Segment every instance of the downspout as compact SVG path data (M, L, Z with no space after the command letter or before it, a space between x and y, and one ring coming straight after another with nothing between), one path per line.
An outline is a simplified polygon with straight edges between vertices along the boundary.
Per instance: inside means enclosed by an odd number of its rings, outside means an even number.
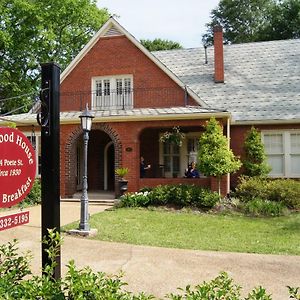
M228 149L230 149L230 117L228 117L227 122L227 135L228 145ZM230 191L230 173L228 173L227 176L227 195Z
M184 105L187 106L188 104L188 95L187 88L185 85L184 90L185 90L184 99Z

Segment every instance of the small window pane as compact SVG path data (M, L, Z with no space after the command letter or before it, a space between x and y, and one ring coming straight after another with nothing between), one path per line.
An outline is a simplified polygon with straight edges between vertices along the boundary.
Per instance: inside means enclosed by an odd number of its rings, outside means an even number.
M264 137L264 142L266 153L273 154L273 153L276 154L283 153L283 135L281 134L265 134Z
M192 138L188 139L188 153L191 152L196 152L198 147L197 146L197 142L198 142L197 138Z
M164 159L164 168L166 172L170 172L171 170L171 163L170 156L165 156Z
M171 145L168 143L163 143L163 153L166 154L170 154L171 152Z
M130 93L131 91L131 79L129 78L125 78L124 81L124 85L125 93Z
M300 155L291 155L291 171L292 175L296 175L299 176L300 174Z
M298 133L293 133L295 134L291 134L291 153L294 154L300 154L300 134Z
M284 174L283 169L284 171L283 164L283 156L281 155L271 155L273 156L268 156L268 162L272 169L270 173L270 175L280 175L282 176Z
M103 80L104 86L104 94L105 96L110 95L110 80Z
M122 79L116 79L117 94L117 95L121 95L122 93L122 87L123 89L122 84Z
M180 147L177 145L173 145L173 154L179 154L180 152Z
M101 81L97 81L96 84L96 96L101 96L102 94L102 82Z
M174 156L173 159L173 172L179 172L180 170L180 161L179 156Z

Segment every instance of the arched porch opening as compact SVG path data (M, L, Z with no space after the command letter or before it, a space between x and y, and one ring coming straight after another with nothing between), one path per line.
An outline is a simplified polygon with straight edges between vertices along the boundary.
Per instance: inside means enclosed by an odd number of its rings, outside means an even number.
M114 170L119 164L121 152L120 150L121 144L115 131L107 124L98 124L94 124L89 134L88 153L88 192L100 192L104 191L111 192L115 192L116 180ZM76 193L82 191L83 159L83 134L80 127L76 127L76 129L71 132L68 139L66 140L65 147L65 191L63 196L71 197Z

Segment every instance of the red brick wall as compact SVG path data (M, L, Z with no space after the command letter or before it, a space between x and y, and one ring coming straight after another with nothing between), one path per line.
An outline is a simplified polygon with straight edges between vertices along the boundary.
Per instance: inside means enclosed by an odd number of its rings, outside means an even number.
M123 35L118 37L101 38L78 64L61 84L61 93L80 91L90 92L92 88L91 83L91 78L97 76L104 76L133 74L133 88L137 90L134 95L134 107L157 107L184 106L184 91L167 75L130 41ZM74 110L79 110L80 99L76 98L75 103L72 99L66 100L62 96L61 111ZM188 105L196 105L196 102L191 99ZM161 88L168 88L166 91ZM90 100L90 95L86 99Z

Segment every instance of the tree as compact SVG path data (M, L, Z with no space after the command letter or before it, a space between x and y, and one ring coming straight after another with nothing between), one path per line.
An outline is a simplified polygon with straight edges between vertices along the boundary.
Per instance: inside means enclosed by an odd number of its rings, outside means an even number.
M0 98L6 98L22 94L35 93L39 89L40 69L40 63L55 61L64 69L108 18L109 14L107 10L97 8L95 0L55 0L51 1L41 0L0 0L0 80L1 84L0 93ZM1 113L8 111L25 103L31 104L32 100L32 96L2 102Z
M220 180L223 175L237 171L241 167L241 163L239 159L235 157L232 151L228 146L228 140L223 134L221 127L215 118L211 118L207 123L205 127L205 132L201 136L199 140L198 161L197 167L204 175L217 177L218 181L218 185L219 193L220 195Z
M178 42L162 39L157 38L153 40L147 40L141 39L140 41L143 46L150 51L172 50L175 49L181 49L183 48Z
M235 43L250 42L274 40L279 39L298 38L300 30L299 28L300 18L300 0L221 0L219 4L211 13L211 22L207 23L207 33L203 35L203 40L204 44L211 45L213 42L213 27L217 24L222 25L224 32L224 43Z
M261 135L253 126L249 132L248 130L244 144L245 154L245 161L244 159L243 164L245 171L245 175L253 177L254 176L265 176L269 173L271 169L267 162L266 158L264 145L261 139Z
M270 15L270 21L269 26L265 29L265 35L269 40L290 39L296 38L300 38L300 0L284 0L286 1L281 1L276 5L272 9Z

